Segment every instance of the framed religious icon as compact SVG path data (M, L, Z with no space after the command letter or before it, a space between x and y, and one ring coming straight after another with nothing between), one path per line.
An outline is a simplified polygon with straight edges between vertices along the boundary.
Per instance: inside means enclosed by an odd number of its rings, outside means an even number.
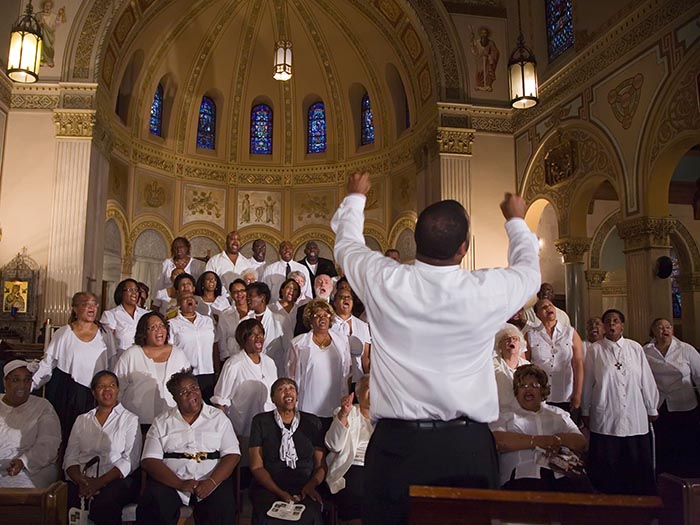
M3 313L9 313L14 316L19 313L27 313L29 290L29 282L21 280L5 280L3 283Z

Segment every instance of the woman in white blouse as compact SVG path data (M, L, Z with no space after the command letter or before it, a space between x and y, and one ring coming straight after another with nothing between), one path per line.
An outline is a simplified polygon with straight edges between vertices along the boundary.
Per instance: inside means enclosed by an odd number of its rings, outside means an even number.
M197 299L191 294L179 295L178 302L179 309L176 316L169 321L170 333L170 342L185 353L189 359L193 373L197 378L202 392L203 400L208 401L213 394L214 386L216 382L216 375L220 370L219 353L214 323L211 317L197 312Z
M166 388L167 381L174 373L190 368L190 362L183 351L168 343L169 335L169 324L159 312L149 312L140 319L135 333L135 344L123 353L113 370L120 380L122 392L121 401L125 408L137 415L142 426L142 430L146 430L156 416L168 408L175 406L175 401Z
M602 492L614 494L652 494L656 491L654 474L652 440L649 423L656 419L659 394L650 368L641 345L623 337L624 313L610 308L602 315L606 337L589 347L586 357L582 412L585 425L590 429L589 474L595 488Z
M218 275L212 271L206 271L199 276L196 284L194 293L197 297L197 312L212 318L216 324L222 312L231 307L230 303L227 296L223 294L222 283Z
M496 356L493 360L498 393L499 403L501 410L512 408L515 402L515 398L513 392L513 380L514 372L518 367L530 363L523 357L525 346L525 340L521 331L515 326L507 323L496 335L494 339Z
M567 412L555 406L544 403L550 391L547 374L540 368L531 364L520 366L515 372L512 385L517 404L511 411L502 411L497 421L490 424L499 454L501 481L503 488L513 490L559 491L570 492L594 492L585 475L570 478L552 470L546 461L537 461L547 453L559 453L562 446L577 453L584 452L586 445L586 440Z
M527 331L528 349L525 358L541 368L547 373L551 387L551 393L548 403L568 411L580 409L584 375L583 346L580 336L573 327L560 324L557 320L557 310L549 299L540 299L535 304L533 309L541 324Z
M213 404L228 413L240 443L243 457L243 464L247 466L247 447L252 419L256 414L274 409L270 396L270 388L277 378L277 371L274 361L263 353L265 333L262 323L255 319L244 319L238 326L235 333L236 340L243 351L239 352L226 361L218 380L211 400Z
M690 345L674 337L672 324L668 319L659 318L652 321L651 328L653 339L643 348L659 391L659 417L654 423L655 444L657 473L667 472L682 477L700 477L700 408L697 401L695 385L700 385L700 354Z
M138 320L148 311L139 306L140 294L137 281L129 278L122 281L117 285L113 296L116 307L112 309L104 311L99 323L105 328L110 336L106 341L110 352L110 364L114 364L123 351L134 344L134 336Z
M280 315L285 319L284 328L285 332L292 334L296 322L297 312L299 307L297 301L301 294L301 289L298 283L293 278L288 278L280 285L279 300L269 306L269 310Z
M109 368L108 350L103 336L103 332L97 323L98 302L96 296L89 292L78 292L73 297L71 303L72 308L69 323L56 331L47 347L45 354L32 378L32 389L36 390L47 383L45 396L54 406L61 422L63 441L67 440L74 422L79 415L91 410L94 406L94 400L90 387L92 378L96 372Z
M139 466L142 439L137 416L124 408L118 401L119 389L119 379L111 372L104 370L97 373L92 380L91 389L98 406L89 412L78 417L68 440L63 465L69 482L69 506L79 506L79 496L91 500L89 518L97 525L121 525L122 507L137 499L140 479L132 474ZM83 472L85 465L98 456L100 462Z

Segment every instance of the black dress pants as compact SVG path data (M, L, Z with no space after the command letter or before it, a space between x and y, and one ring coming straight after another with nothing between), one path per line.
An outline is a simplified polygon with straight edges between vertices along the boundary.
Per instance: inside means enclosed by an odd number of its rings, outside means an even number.
M98 495L93 498L89 505L89 518L97 525L121 525L122 510L124 506L137 500L140 483L140 470L122 479L116 479L101 489ZM80 501L78 485L68 480L68 507L80 508Z
M362 511L364 525L387 525L408 523L409 496L408 491L409 485L424 485L497 489L499 485L497 454L493 437L487 425L466 419L447 422L418 422L383 419L378 421L367 450L365 461L365 498Z

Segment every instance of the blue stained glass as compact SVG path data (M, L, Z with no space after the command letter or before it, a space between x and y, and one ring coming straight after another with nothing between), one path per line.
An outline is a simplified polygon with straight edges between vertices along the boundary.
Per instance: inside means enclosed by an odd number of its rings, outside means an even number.
M155 92L154 95L150 112L150 120L149 129L150 133L158 136L162 136L162 123L163 101L163 89L162 84L159 83Z
M308 114L307 141L307 153L321 153L326 151L326 120L325 107L323 102L316 102L309 107Z
M273 113L270 107L264 104L258 104L252 108L251 115L250 144L250 154L272 154Z
M572 46L574 42L573 15L572 14L572 0L546 0L545 3L548 46L548 52L550 61L554 60Z
M373 144L375 139L375 133L373 121L373 118L369 96L366 92L361 103L361 145Z
M214 102L211 98L204 96L201 101L199 113L197 136L197 148L215 150L216 119L216 106Z
M680 274L680 266L675 250L672 250L670 255L673 264L672 269L671 278L672 300L673 319L679 319L682 317L682 308L680 287L678 283L678 278Z

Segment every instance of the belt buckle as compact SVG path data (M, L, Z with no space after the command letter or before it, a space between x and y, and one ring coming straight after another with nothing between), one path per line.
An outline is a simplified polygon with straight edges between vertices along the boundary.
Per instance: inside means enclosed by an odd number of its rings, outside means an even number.
M196 452L194 453L184 453L184 454L186 458L195 460L199 464L202 460L207 459L208 453L206 452Z

